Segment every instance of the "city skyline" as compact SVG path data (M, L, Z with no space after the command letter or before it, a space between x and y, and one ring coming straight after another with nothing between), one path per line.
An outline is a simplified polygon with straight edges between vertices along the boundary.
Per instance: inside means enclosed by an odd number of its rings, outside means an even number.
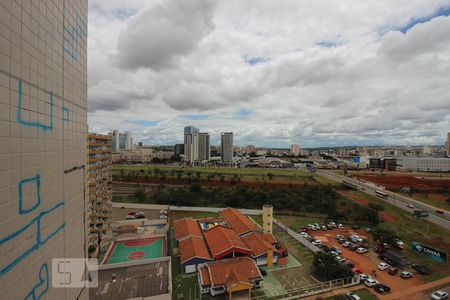
M449 94L445 79L450 70L449 53L450 8L440 1L414 2L366 2L351 6L339 1L328 3L326 11L320 7L325 4L296 1L279 3L264 2L253 8L246 2L191 1L183 3L166 1L154 2L136 0L128 2L95 0L90 2L89 69L89 123L93 131L103 132L110 127L132 131L137 139L153 144L173 144L182 142L176 132L180 128L193 123L217 137L223 127L235 133L237 144L258 144L262 146L285 147L295 143L308 147L350 145L443 144L450 120ZM171 38L163 43L153 43L161 32L170 33ZM247 11L245 21L237 22L234 17ZM140 43L145 35L150 43ZM173 20L181 20L182 26Z

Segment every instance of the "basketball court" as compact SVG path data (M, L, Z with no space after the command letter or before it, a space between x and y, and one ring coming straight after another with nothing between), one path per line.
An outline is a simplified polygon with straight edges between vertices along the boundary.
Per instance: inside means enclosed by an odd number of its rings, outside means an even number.
M138 239L133 240L117 241L112 245L108 251L102 264L108 264L129 262L130 261L144 259L152 259L161 257L166 256L165 238L161 237L154 238Z

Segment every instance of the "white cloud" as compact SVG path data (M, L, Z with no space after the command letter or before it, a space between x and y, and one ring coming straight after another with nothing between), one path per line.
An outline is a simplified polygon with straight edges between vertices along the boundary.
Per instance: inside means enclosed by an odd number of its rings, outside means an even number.
M213 2L204 0L186 1L118 1L92 0L90 4L89 35L89 121L93 130L103 131L114 128L131 129L139 139L155 143L173 143L182 139L182 127L192 123L214 134L213 141L217 142L220 131L234 131L237 143L285 146L294 142L306 146L337 144L410 143L442 143L450 121L450 92L447 87L450 70L450 17L439 17L413 27L404 34L396 30L415 18L432 14L438 8L450 3L442 0L424 1L368 1L351 3L343 0L318 2L290 0L280 2L266 0L257 2L236 0ZM157 126L144 127L133 124L132 120L159 121ZM197 121L181 116L204 114L209 117ZM253 65L246 63L249 58L266 58ZM242 117L236 114L241 108L251 112Z

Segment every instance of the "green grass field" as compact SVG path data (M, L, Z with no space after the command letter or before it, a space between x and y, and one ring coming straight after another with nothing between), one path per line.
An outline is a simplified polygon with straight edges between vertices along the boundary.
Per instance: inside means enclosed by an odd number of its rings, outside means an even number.
M427 196L423 194L416 193L411 196L407 194L403 193L400 193L400 194L413 199L435 207L447 210L450 210L450 204L449 204L445 201L443 201L435 199L434 200L432 196Z

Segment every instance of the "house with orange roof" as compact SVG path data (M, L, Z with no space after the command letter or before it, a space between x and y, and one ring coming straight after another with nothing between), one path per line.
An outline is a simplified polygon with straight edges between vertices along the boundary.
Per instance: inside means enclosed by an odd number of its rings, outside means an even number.
M234 208L227 208L220 211L219 213L231 228L240 236L242 236L251 232L259 230L257 226L250 219L244 215L238 210Z
M272 234L265 234L257 232L252 232L240 238L243 240L243 241L251 251L251 256L256 262L258 266L265 265L272 266L273 264L278 262L278 258L284 253L280 253L278 243Z
M235 258L206 263L201 267L199 268L198 277L198 281L202 295L209 293L213 296L228 293L228 299L232 299L233 293L248 291L249 298L252 289L261 287L261 283L263 279L262 275L253 259L246 257Z
M203 232L205 239L210 251L212 257L216 260L240 256L251 256L251 251L232 228L223 225L219 225L214 227Z
M179 242L181 265L185 273L193 273L197 271L198 267L209 261L214 261L210 254L207 246L203 237L191 236L185 239L184 239Z
M180 242L180 241L189 237L198 237L202 238L203 237L202 232L197 221L197 220L190 218L181 218L183 219L176 220L173 225L175 230L175 241Z

